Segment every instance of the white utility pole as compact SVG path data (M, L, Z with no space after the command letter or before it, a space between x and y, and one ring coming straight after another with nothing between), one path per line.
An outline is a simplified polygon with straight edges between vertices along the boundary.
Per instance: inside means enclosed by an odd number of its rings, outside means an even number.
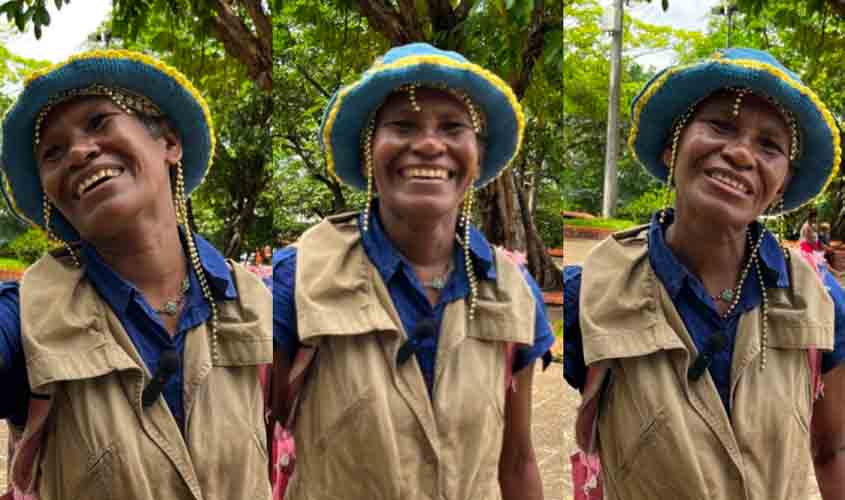
M618 189L617 178L617 163L619 143L619 110L621 71L621 60L623 29L623 0L614 0L614 4L611 8L610 17L611 25L605 29L612 35L611 58L607 136L602 216L607 218L614 217Z

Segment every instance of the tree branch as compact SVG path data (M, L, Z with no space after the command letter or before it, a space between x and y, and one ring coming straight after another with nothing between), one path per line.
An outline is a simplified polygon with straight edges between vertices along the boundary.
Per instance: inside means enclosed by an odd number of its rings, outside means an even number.
M333 95L325 89L314 79L310 75L301 65L296 64L295 66L298 72L325 97L329 98Z
M272 91L272 36L268 44L262 44L261 40L252 33L242 19L235 14L226 0L211 0L210 5L217 16L211 16L212 26L227 52L245 65L250 78L264 91Z
M260 0L241 0L249 16L256 28L258 39L262 46L263 51L266 45L268 51L272 51L272 26L270 18L265 11Z
M358 4L362 14L368 21L371 28L386 37L390 42L392 46L396 46L401 45L415 41L423 41L422 33L416 34L409 32L409 27L404 25L401 17L391 5L382 0L359 0Z
M537 60L542 53L545 45L545 35L547 26L544 22L545 16L545 6L543 1L537 1L532 12L532 17L531 26L526 39L525 48L522 55L523 64L520 72L511 83L511 85L517 98L521 100L529 85L532 71Z

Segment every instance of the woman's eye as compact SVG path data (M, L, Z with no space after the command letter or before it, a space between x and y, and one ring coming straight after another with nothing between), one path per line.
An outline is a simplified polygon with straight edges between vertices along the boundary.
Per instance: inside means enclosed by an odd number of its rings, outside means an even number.
M461 132L469 127L461 122L448 122L443 125L444 130L448 132L455 133Z
M101 129L104 125L111 114L107 113L96 113L90 117L88 124L89 130L96 131Z
M715 131L719 133L724 133L732 131L734 127L732 123L727 121L715 119L713 120L709 120L708 122Z
M50 146L43 152L42 157L42 161L46 161L51 162L56 161L61 158L61 148L58 146Z
M779 144L775 141L767 139L763 139L761 142L762 147L768 152L772 153L776 153L783 154L784 148Z
M406 120L396 120L388 123L388 125L399 130L403 132L411 131L414 127L414 123L410 121Z

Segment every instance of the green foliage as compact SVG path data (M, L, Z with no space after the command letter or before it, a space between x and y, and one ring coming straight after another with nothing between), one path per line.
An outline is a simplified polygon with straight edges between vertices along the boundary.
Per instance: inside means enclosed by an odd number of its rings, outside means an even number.
M48 251L50 247L49 241L42 230L34 228L30 228L7 244L3 249L2 255L11 256L25 263L30 264L34 262Z
M9 0L0 4L0 14L5 14L7 22L13 23L20 32L25 32L29 24L32 24L36 39L40 39L42 33L42 29L50 24L51 19L47 8L48 0ZM62 6L70 3L70 0L54 0L55 9L61 9Z
M557 320L552 323L552 331L555 337L562 338L564 334L563 329L563 320Z
M564 222L565 226L580 227L603 229L610 229L616 231L624 230L636 226L637 222L629 220L613 218L596 218L594 219L568 219Z
M563 134L561 153L563 164L560 180L563 209L599 213L601 209L606 142L609 82L609 40L600 30L599 25L603 10L598 0L572 0L564 6L565 43L564 50ZM627 147L627 138L630 131L630 104L636 94L653 74L654 70L637 65L634 56L700 42L704 37L699 33L654 26L626 16L624 23L626 31L623 43L622 78L622 89L620 101L621 125L619 133L619 156L617 164L619 194L617 208L627 217L639 220L643 201L638 201L643 194L658 187L658 183L634 160ZM632 204L639 213L624 212Z
M619 210L619 216L624 217L642 223L647 223L655 212L666 206L667 201L664 187L659 186L642 193L639 197L624 205ZM672 193L674 197L674 190Z
M28 266L28 264L19 260L11 258L4 258L0 257L0 270L17 271L21 271L25 270Z

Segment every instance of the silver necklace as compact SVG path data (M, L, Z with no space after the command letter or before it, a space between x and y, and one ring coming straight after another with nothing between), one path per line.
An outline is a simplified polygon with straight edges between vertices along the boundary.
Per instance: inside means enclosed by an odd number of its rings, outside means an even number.
M451 274L453 270L453 264L451 260L450 260L447 268L444 273L439 276L435 277L430 281L421 281L423 287L438 290L442 290L446 285Z
M166 301L161 308L155 310L156 313L169 315L170 316L174 316L178 311L180 306L184 300L186 292L188 291L190 284L189 276L186 272L186 276L184 277L179 295L170 300Z

